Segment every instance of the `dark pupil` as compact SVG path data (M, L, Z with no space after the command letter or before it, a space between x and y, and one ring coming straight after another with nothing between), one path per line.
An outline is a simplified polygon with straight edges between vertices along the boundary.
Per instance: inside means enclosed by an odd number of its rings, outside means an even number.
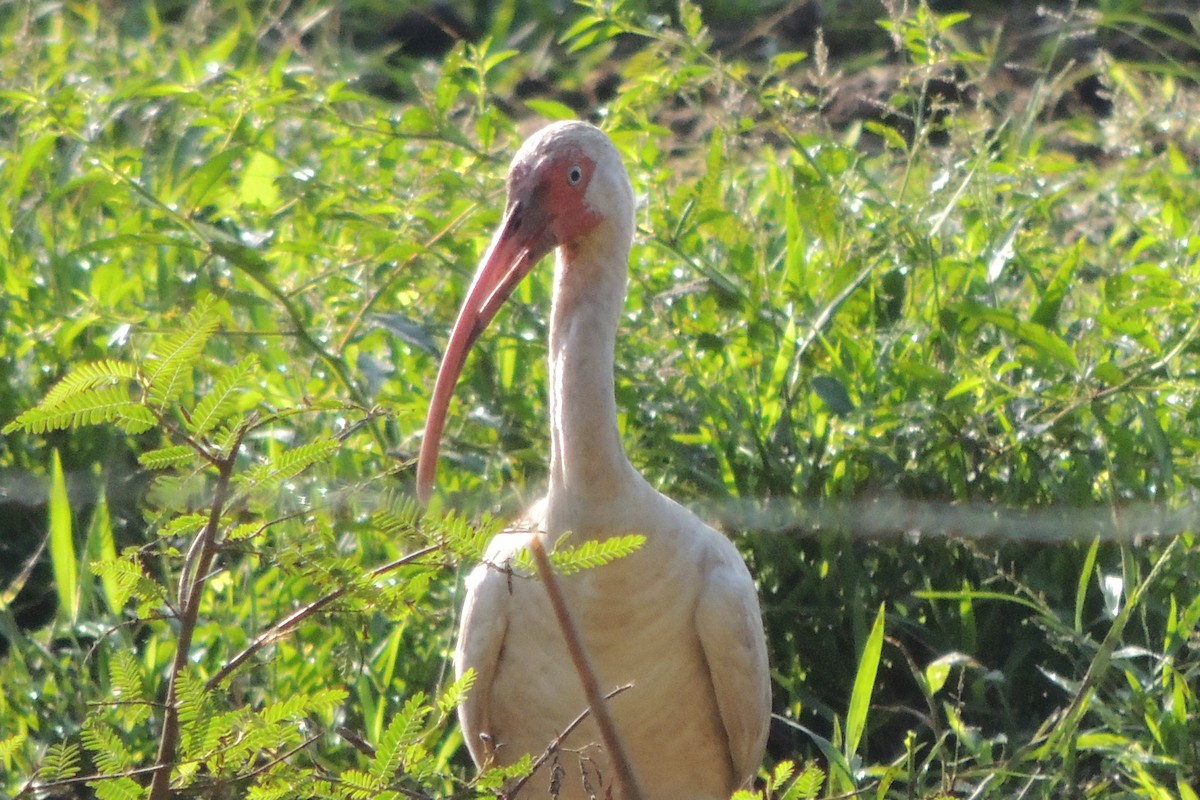
M581 178L581 170L577 167L575 167L570 170L569 179L571 183L577 183Z

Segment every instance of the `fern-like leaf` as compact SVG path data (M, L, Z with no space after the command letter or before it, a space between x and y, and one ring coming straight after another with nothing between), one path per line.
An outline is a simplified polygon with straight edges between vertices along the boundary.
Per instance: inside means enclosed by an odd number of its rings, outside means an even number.
M149 451L140 455L137 460L141 466L151 470L165 469L189 463L195 456L195 451L190 445L176 445Z
M645 536L636 533L608 538L604 540L588 540L576 546L556 550L550 557L553 565L561 574L571 574L582 570L601 566L614 560L630 555L641 547L645 541Z
M80 750L78 743L56 743L48 748L38 773L38 781L44 783L73 778L79 771Z
M192 368L201 355L207 342L219 327L219 319L213 310L213 301L209 298L203 298L187 316L181 330L158 341L151 351L148 360L152 366L148 373L148 395L151 403L161 408L176 399L190 380Z
M182 760L197 761L208 752L207 742L214 716L203 682L187 669L178 674L176 681L176 701L178 705L178 715L181 725L181 734L180 753Z
M383 735L371 766L371 774L381 781L385 781L399 770L403 763L406 747L416 741L431 710L426 703L426 698L423 693L417 692L408 698L403 709L393 717Z
M370 774L357 769L344 770L340 775L340 792L343 796L352 800L371 800L376 797L383 788L382 782Z
M525 754L511 765L496 767L486 770L477 777L475 784L480 791L497 791L512 780L526 775L532 770L532 758L529 754Z
M135 760L125 743L110 724L95 717L90 717L82 728L81 737L83 743L100 772L110 774L122 772L132 766Z
M336 451L339 445L336 439L324 438L286 451L272 462L260 465L246 472L242 478L243 482L253 486L266 487L274 486L299 474L312 465L326 459Z
M181 514L173 518L165 524L158 528L156 532L158 537L163 538L183 537L188 538L194 536L208 521L210 515L198 512Z
M146 790L131 778L123 776L112 780L96 781L90 782L89 786L93 791L97 800L140 800L146 795Z
M145 679L141 665L130 650L116 650L108 668L114 699L121 703L116 712L127 727L141 723L149 717L150 711L144 685Z
M807 762L802 771L782 795L780 800L811 800L819 796L825 783L826 774L815 762Z
M46 394L39 405L49 407L56 405L69 396L87 390L115 384L125 381L136 381L138 377L138 370L135 364L114 360L103 360L95 362L89 362L75 366Z
M61 397L53 406L42 404L23 413L5 427L5 432L16 429L22 429L37 434L74 427L107 423L115 423L131 434L141 433L153 427L157 423L150 410L130 399L126 387L118 386L87 389Z
M404 495L390 489L385 491L381 504L372 517L372 525L389 538L396 539L411 535L417 531L417 524L421 517L422 510L414 496Z
M485 515L477 524L460 515L451 513L436 519L426 516L421 519L421 524L427 536L442 543L446 550L464 562L474 562L482 558L490 541L503 527L501 522Z
M559 547L549 554L552 566L558 574L568 575L587 569L598 567L631 554L640 548L645 540L645 536L638 534L629 534L601 540L587 540L578 545L565 547ZM527 574L533 571L533 562L528 552L522 551L515 560L513 567L519 574Z
M255 356L250 356L226 371L209 392L208 391L191 413L189 429L193 436L200 438L214 430L233 413L238 395L246 389L250 377L259 365Z
M312 693L295 695L283 700L268 704L259 715L268 724L305 717L311 714L323 714L340 705L346 699L346 691L342 689L323 689Z
M250 538L256 535L265 529L265 525L260 522L251 522L238 525L229 530L225 537L228 542L237 541Z
M124 558L93 561L89 566L91 572L107 581L112 581L113 589L112 600L114 607L122 608L128 601L138 580L142 577L140 567Z
M305 796L298 793L298 788L283 778L267 776L258 783L248 788L245 796L247 800L282 800L299 796Z
M0 762L7 762L24 746L27 736L24 732L19 732L0 741Z
M476 672L470 667L462 676L444 689L438 698L437 704L439 712L444 716L448 716L461 703L476 680Z
M176 696L179 709L179 719L186 724L205 717L208 705L203 682L189 671L185 670L180 673L176 682Z

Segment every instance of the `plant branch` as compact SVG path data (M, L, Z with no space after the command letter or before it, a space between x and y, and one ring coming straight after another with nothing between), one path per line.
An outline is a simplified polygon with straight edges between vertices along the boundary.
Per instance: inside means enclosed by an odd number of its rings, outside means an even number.
M190 573L186 567L181 577L180 596L179 633L171 669L161 736L148 800L166 800L170 795L171 764L174 760L180 735L178 692L179 680L187 665L207 574L217 550L217 532L230 491L236 455L249 428L243 424L237 432L227 457L221 460L212 504L207 522L198 535L197 544L193 546L194 563L189 553Z
M568 609L540 536L534 534L529 548L541 579L545 587L558 622L565 638L572 661L580 679L591 710L595 717L604 745L612 760L624 800L644 800L642 793L626 750L607 707L606 697L602 694L597 677L585 649L581 635Z
M532 777L540 767L544 765L552 755L560 750L563 742L591 713L591 707L589 706L579 713L549 744L539 757L535 759L529 772L504 792L506 797L514 797ZM612 690L603 697L606 701L633 687L633 683L627 683Z
M206 683L206 690L212 690L256 652L264 646L276 640L300 623L349 591L349 587L341 587L289 614L259 634L253 641L212 676ZM441 549L442 544L434 544L415 551L374 569L369 574L371 579L377 578L418 558Z
M391 274L369 297L352 318L334 349L339 355L343 353L349 342L360 326L363 319L366 315L404 272L404 268L410 265L420 254L428 252L442 239L460 226L462 222L477 212L477 203L467 206L462 212L424 242L421 249L413 253L394 269Z

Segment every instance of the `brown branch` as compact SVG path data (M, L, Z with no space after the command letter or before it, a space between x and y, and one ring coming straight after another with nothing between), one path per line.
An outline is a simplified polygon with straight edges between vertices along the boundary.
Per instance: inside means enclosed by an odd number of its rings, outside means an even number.
M245 775L239 777L238 780L244 782L250 780L293 755L308 747L322 737L323 733L318 733L313 735L293 748L278 755L264 763L258 766Z
M149 793L149 800L166 800L170 795L171 768L180 736L178 693L179 680L187 665L198 616L201 599L211 564L218 548L217 535L220 522L230 491L235 459L248 428L244 423L236 433L228 456L220 461L217 481L209 516L189 554L188 562L181 576L179 622L179 633L171 669L161 736Z
M46 782L40 782L35 779L28 782L18 791L14 798L16 800L30 793L42 793L56 789L85 783L116 780L123 778L131 778L159 771L159 765L154 765L147 767L133 768L116 773L98 773L54 780Z
M553 755L560 750L563 742L591 713L591 708L587 707L576 716L550 743L542 753L532 764L530 771L505 791L505 797L514 797L532 777L549 759ZM604 696L605 701L633 687L633 683L628 683L614 689Z
M262 647L276 640L307 618L348 592L349 587L341 587L289 614L263 631L245 648L228 662L205 683L206 690L211 690L220 684L230 674ZM377 578L397 568L442 548L442 544L433 544L405 555L389 563L376 568L369 573L371 579Z
M546 590L560 627L564 635L571 658L581 682L591 710L595 716L605 748L611 757L624 800L643 800L644 796L637 781L631 762L608 709L606 700L585 649L579 630L570 614L540 536L531 536L530 551Z

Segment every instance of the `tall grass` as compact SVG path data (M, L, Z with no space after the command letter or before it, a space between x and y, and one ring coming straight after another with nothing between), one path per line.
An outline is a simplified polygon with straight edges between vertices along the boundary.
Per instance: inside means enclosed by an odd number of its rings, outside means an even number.
M0 282L1 465L6 475L44 478L49 498L6 496L4 524L23 548L0 596L4 692L0 699L0 779L9 794L86 791L105 798L196 794L257 797L494 794L523 768L473 775L450 710L468 686L446 678L460 565L472 563L499 520L535 498L545 475L544 340L549 271L534 276L468 366L447 443L438 509L423 517L407 498L436 353L497 213L508 156L535 119L574 113L557 97L509 106L521 77L551 74L577 88L602 66L619 71L621 91L594 111L622 150L641 200L616 376L622 430L634 461L656 485L723 522L749 557L762 593L772 657L777 718L758 792L770 797L1197 797L1200 751L1196 518L1200 235L1198 75L1174 56L1152 68L1097 52L1084 62L1061 57L1082 30L1153 32L1161 24L1139 7L1076 12L1058 22L1013 88L1002 39L967 36L972 19L893 4L879 12L891 85L872 115L835 128L825 112L852 84L821 46L751 61L715 50L696 6L665 17L636 4L584 3L559 30L505 3L488 34L434 62L391 62L398 103L367 96L359 77L381 61L351 49L336 6L215 1L188 7L12 4L0 12ZM58 611L34 623L31 555L46 536ZM1110 115L1063 114L1061 100L1089 75L1107 88ZM1172 48L1197 45L1173 27Z

